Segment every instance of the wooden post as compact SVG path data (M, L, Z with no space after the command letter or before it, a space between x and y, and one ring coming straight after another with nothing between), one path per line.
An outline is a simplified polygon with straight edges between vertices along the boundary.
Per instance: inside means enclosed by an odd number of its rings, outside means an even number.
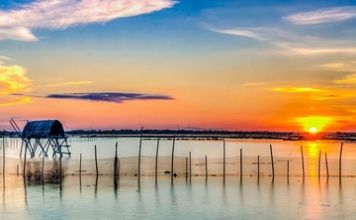
M327 180L329 177L329 169L328 165L327 152L325 152L325 164L326 170Z
M189 152L189 180L191 183L192 175L192 169L191 156L191 152Z
M99 173L98 169L97 154L97 148L95 144L95 160L96 174L96 178L98 178Z
M208 179L208 165L207 156L205 156L205 179L206 183Z
M81 187L81 182L82 168L82 154L80 153L79 168L79 181Z
M242 181L243 175L243 159L242 148L240 148L240 181Z
M274 168L274 164L273 151L271 143L270 146L270 154L271 160L272 174L272 181L274 181L275 173Z
M259 183L260 177L260 157L258 154L257 161L257 179Z
M186 182L188 179L188 158L186 155L186 173L185 171Z
M45 157L43 154L42 158L42 162L41 166L42 164L41 169L42 181L44 181L44 169Z
M158 170L158 159L159 149L160 139L157 139L156 153L155 160L155 179L157 182Z
M118 142L116 142L115 146L115 150L114 165L114 179L116 182L117 174L117 170L118 156L117 157L118 153Z
M19 176L19 165L17 165L16 171L16 175Z
M302 145L300 146L301 154L302 168L302 172L303 182L305 178L305 170L304 161L304 157L303 146Z
M290 162L291 161L287 160L287 183L289 183L290 169Z
M5 139L3 136L3 147L2 145L3 149L3 182L5 182L5 174L6 170L5 163L6 158L5 149Z
M172 147L171 162L171 183L173 183L174 175L174 154L175 142L176 138L174 135L173 140Z
M142 144L143 128L144 127L141 127L141 131L140 135L139 144L138 161L138 170L137 168L138 181L140 181L141 171L141 158Z
M62 183L62 156L59 156L59 173L60 187Z
M223 139L223 179L225 182L226 174L226 146L225 139Z
M320 182L321 172L321 150L319 150L318 163L318 179Z
M342 157L343 147L343 143L341 143L339 157L339 182L341 182L342 174Z
M27 149L28 147L26 142L25 148L24 161L23 169L23 173L24 179L26 176L26 167L27 153Z

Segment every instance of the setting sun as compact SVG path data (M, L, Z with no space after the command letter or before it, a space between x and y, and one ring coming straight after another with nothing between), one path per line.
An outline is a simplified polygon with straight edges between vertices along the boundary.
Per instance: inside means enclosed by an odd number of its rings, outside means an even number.
M332 121L330 117L322 116L307 116L305 117L301 117L296 119L297 123L301 125L302 126L304 131L309 133L314 134L318 133L324 130L326 126L328 126L331 122Z
M308 131L310 131L308 132L314 134L319 132L317 128L315 127L310 127Z

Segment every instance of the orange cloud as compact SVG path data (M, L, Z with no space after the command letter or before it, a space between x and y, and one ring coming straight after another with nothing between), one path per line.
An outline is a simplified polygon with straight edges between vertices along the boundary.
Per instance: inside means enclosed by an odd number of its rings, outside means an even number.
M272 89L272 91L278 92L293 93L308 93L323 92L325 91L320 89L308 87L277 87Z
M27 97L23 97L19 98L19 97L14 98L11 94L18 93L22 93L30 91L31 82L26 75L26 70L22 67L17 65L9 66L4 65L0 64L0 106L12 105L22 103L27 103L31 100Z

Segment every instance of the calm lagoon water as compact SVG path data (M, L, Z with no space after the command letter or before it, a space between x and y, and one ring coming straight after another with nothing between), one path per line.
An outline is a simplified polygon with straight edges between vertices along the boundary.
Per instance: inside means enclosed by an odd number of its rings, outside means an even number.
M18 165L21 169L22 163L18 158L19 147L15 140L7 140L6 151L6 173L4 182L0 181L0 219L337 219L354 219L356 212L356 177L356 147L355 143L345 143L343 151L343 176L341 184L337 176L340 141L295 142L262 140L227 140L226 148L227 160L227 177L224 184L222 177L222 141L176 141L175 171L178 175L172 186L169 176L164 175L164 171L170 169L171 140L162 140L160 144L159 177L156 183L153 175L156 140L144 140L142 147L143 151L143 176L139 185L135 176L137 163L138 139L132 138L119 138L121 139L71 140L72 159L63 159L64 176L61 181L49 177L54 169L58 169L57 162L51 159L45 159L45 180L36 177L36 169L40 169L41 158L29 160L28 171L34 175L24 181L21 172L18 177L15 172ZM121 162L120 172L121 176L115 185L112 175L113 155L116 140L119 144L119 154ZM185 180L185 158L190 150L192 154L192 182ZM93 159L94 145L98 148L100 175L96 182ZM276 178L272 183L269 144L272 144L275 157ZM303 145L307 177L303 182L301 174L300 145ZM244 170L242 182L239 177L239 148L243 148L243 162ZM325 175L324 152L328 154L331 176L328 180ZM83 156L83 174L81 184L79 184L78 167L80 152ZM256 167L257 154L261 156L261 179L257 182ZM208 155L209 178L205 181L204 156ZM291 176L288 184L286 174L286 160L290 161ZM320 181L317 176L319 157L319 151L322 151Z

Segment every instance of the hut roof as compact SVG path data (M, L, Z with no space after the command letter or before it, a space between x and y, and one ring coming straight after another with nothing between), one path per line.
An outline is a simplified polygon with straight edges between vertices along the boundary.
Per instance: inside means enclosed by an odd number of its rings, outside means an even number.
M62 125L60 121L56 120L43 120L39 121L28 121L24 128L22 134L24 138L38 138L59 137L64 137L64 130Z

